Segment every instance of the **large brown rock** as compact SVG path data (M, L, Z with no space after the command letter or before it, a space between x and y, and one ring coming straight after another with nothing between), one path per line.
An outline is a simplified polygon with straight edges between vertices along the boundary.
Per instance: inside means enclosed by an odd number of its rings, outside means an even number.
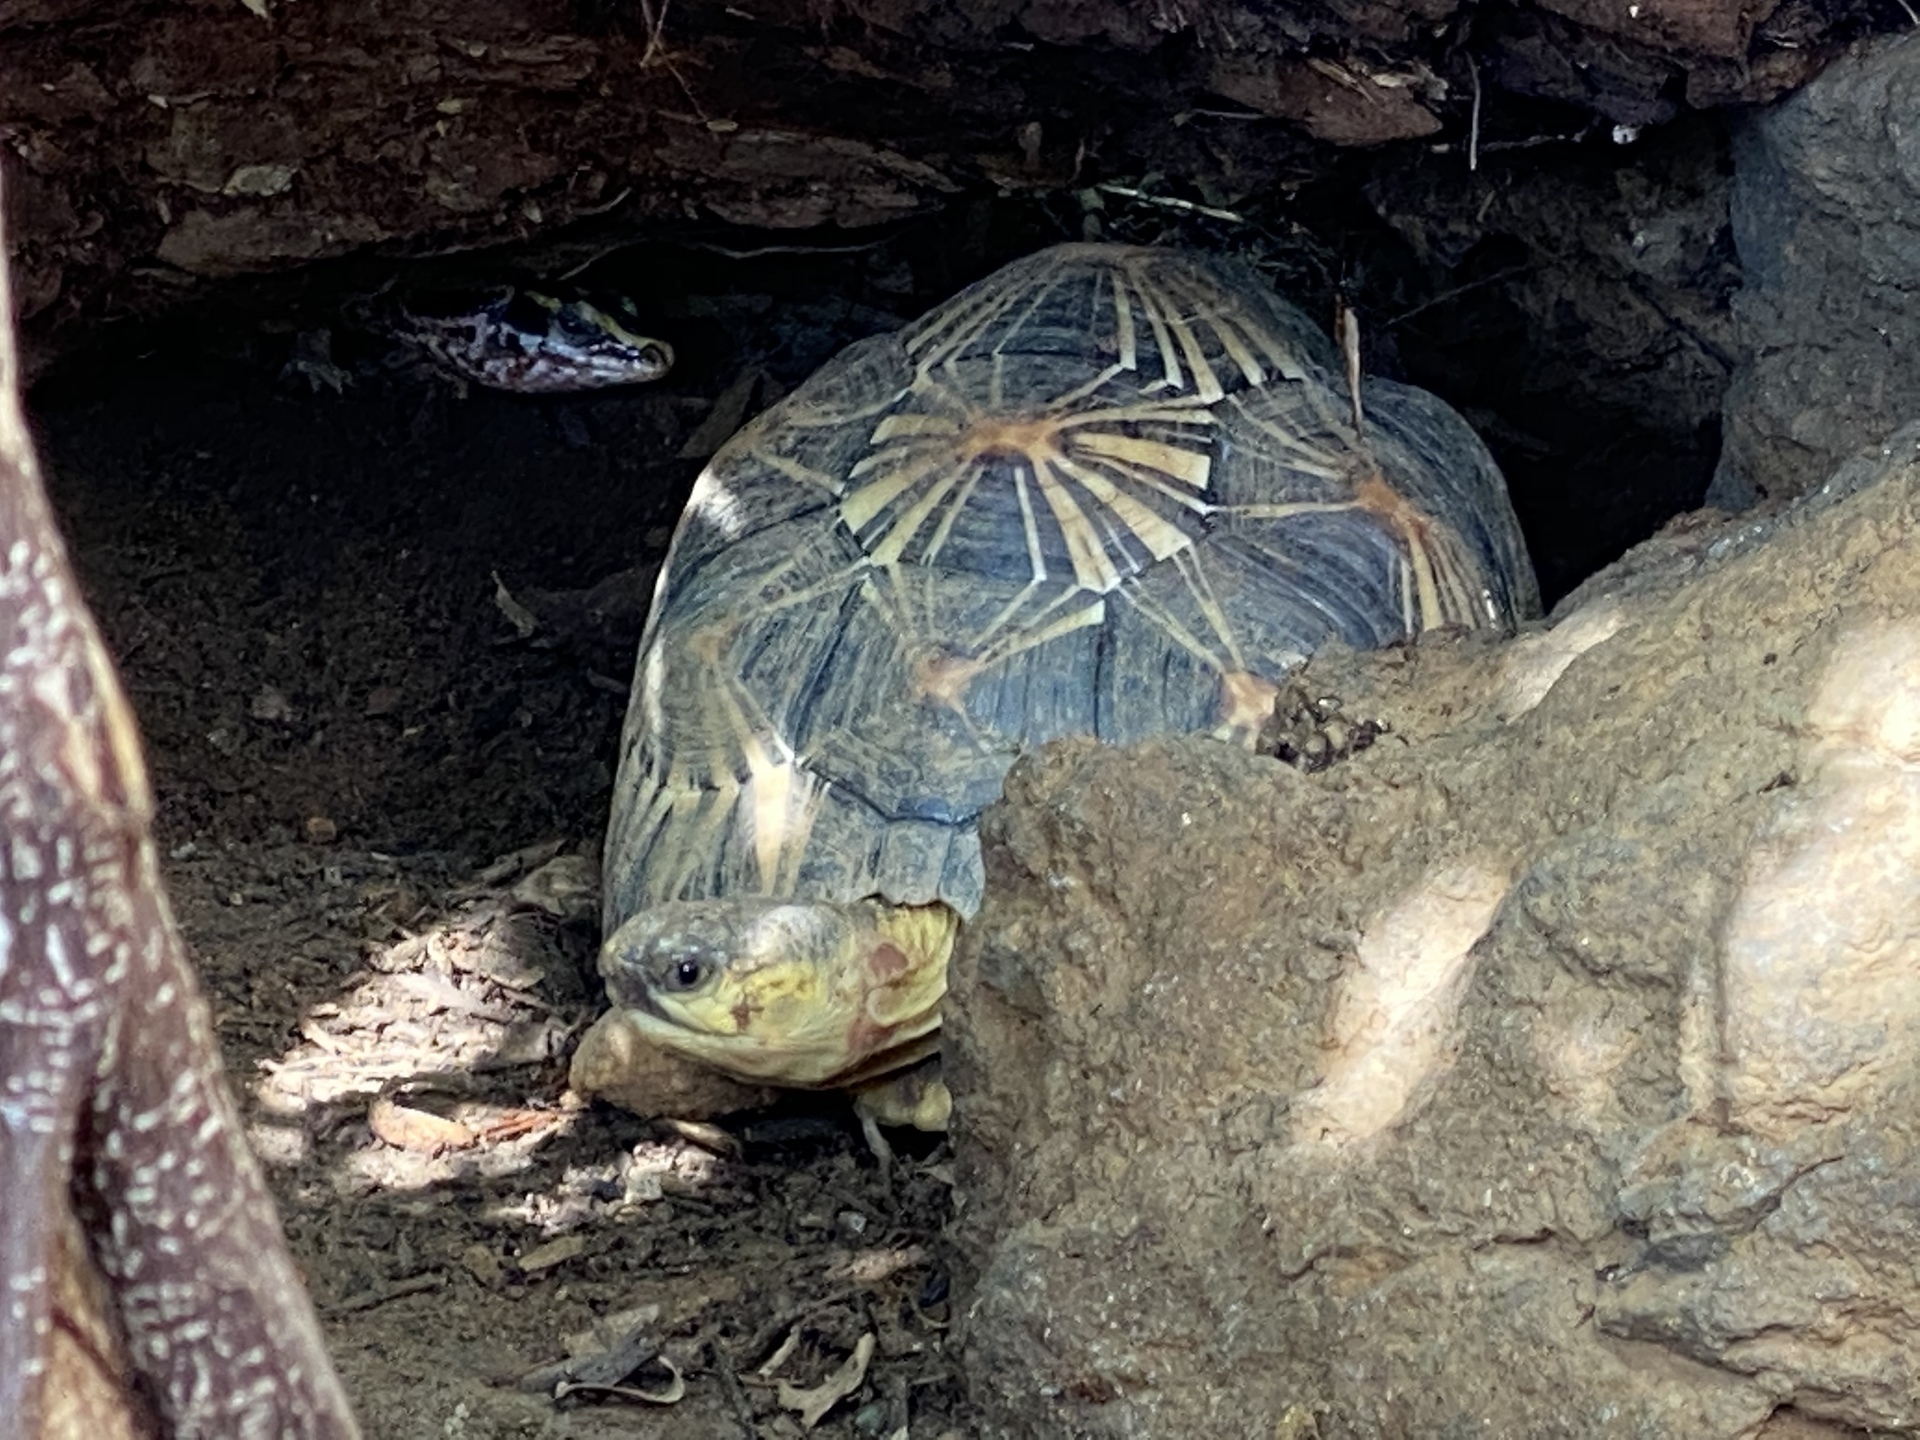
M1555 628L1506 646L1430 645L1378 656L1323 655L1304 672L1304 693L1391 727L1379 742L1316 775L1197 740L1122 751L1059 746L1017 768L989 829L989 900L958 957L951 1019L969 1374L994 1436L1811 1435L1920 1427L1920 1286L1910 1259L1920 1241L1920 770L1920 427L1781 520L1673 533L1582 594Z

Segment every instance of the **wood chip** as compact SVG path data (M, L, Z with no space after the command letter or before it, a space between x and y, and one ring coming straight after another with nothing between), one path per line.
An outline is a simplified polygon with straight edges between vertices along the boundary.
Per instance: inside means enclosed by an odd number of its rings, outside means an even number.
M470 1147L476 1143L475 1133L464 1123L398 1104L386 1098L378 1098L370 1105L368 1115L369 1126L376 1137L397 1148L433 1154Z
M542 1272L557 1266L580 1255L586 1248L586 1240L578 1235L569 1235L555 1239L537 1247L520 1258L517 1263L522 1272L530 1274Z
M870 1332L861 1337L851 1355L829 1376L817 1386L803 1389L784 1381L780 1383L777 1394L779 1405L797 1414L804 1429L811 1431L833 1406L859 1389L864 1380L876 1343L874 1334Z
M857 1251L827 1272L829 1278L847 1281L863 1286L875 1285L907 1269L926 1263L929 1257L926 1247L916 1245Z
M504 1269L498 1259L487 1245L476 1243L464 1248L461 1258L463 1265L474 1278L487 1288L497 1288L504 1280Z
M672 1131L691 1143L716 1155L737 1159L743 1152L742 1144L734 1135L716 1125L702 1121L668 1118L663 1123Z
M757 1378L764 1380L770 1379L781 1369L797 1348L800 1340L801 1327L795 1323L789 1330L779 1346L773 1353L756 1371Z

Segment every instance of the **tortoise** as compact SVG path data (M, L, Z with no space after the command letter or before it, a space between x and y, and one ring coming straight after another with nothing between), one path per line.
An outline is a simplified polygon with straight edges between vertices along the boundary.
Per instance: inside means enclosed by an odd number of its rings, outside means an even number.
M598 960L612 1008L601 1021L752 1083L850 1090L868 1119L941 1128L947 1101L940 1085L890 1083L936 1053L948 958L984 887L977 823L1019 753L1075 734L1121 744L1172 732L1250 740L1270 713L1282 678L1326 641L1376 647L1441 626L1506 627L1538 608L1537 589L1500 472L1468 424L1432 394L1377 378L1349 388L1340 353L1325 334L1240 262L1194 252L1082 243L1043 250L993 273L900 332L856 342L726 443L697 481L668 552L639 651L603 863L605 940Z

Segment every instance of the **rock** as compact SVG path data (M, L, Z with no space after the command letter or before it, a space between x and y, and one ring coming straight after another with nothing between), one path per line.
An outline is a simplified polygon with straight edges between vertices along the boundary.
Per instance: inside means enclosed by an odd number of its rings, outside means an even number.
M1552 633L1511 646L1441 642L1378 655L1322 654L1302 674L1307 691L1388 728L1375 744L1314 775L1201 740L1125 751L1062 744L1017 765L987 828L988 902L962 941L947 1024L962 1212L955 1238L966 1297L964 1355L988 1436L1806 1435L1920 1427L1910 1356L1920 1341L1920 1287L1909 1259L1920 1239L1920 667L1920 425L1781 518L1702 525L1585 589Z
M569 1085L583 1097L602 1100L644 1116L702 1120L731 1114L771 1104L777 1093L771 1089L741 1084L707 1067L662 1050L640 1033L620 1010L605 1013L585 1034L570 1063Z
M1920 413L1920 372L1910 362L1920 340L1920 129L1920 33L1910 31L1857 47L1797 94L1735 125L1732 220L1747 283L1733 305L1744 357L1726 401L1724 451L1708 499L1733 509L1763 497L1792 497L1815 485L1862 440L1879 438Z

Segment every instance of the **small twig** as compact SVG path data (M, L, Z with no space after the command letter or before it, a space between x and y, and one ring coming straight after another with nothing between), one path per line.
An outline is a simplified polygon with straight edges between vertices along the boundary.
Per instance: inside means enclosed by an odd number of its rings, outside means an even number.
M1365 430L1361 390L1362 378L1359 325L1357 311L1342 298L1336 302L1336 320L1349 390L1352 420L1356 441L1365 446Z
M1526 273L1529 267L1522 265L1515 265L1491 275L1467 282L1437 294L1382 323L1382 328L1393 329L1427 310L1448 302L1470 292Z
M802 1304L789 1307L769 1317L740 1352L750 1362L753 1357L771 1354L777 1340L781 1340L792 1326L819 1312L858 1298L863 1292L858 1286L833 1291Z
M1472 104L1470 122L1469 151L1469 172L1477 171L1481 122L1482 90L1477 64L1470 52L1466 57L1472 88Z
M659 8L655 10L653 0L640 0L642 15L648 28L647 42L640 61L640 68L644 70L657 65L667 69L679 86L703 124L712 123L674 60L673 54L664 39L664 29L671 0L659 0Z
M696 240L687 242L691 248L701 249L731 259L741 260L788 254L854 254L879 248L892 242L895 236L891 234L882 238L856 244L837 245L775 244L746 249L731 248L717 242Z
M640 7L647 26L647 37L646 46L640 61L641 68L647 68L658 60L665 61L667 57L663 36L666 19L671 0L660 0L659 10L655 11L652 0L640 0Z
M376 1308L397 1299L443 1288L447 1280L443 1272L431 1271L372 1290L329 1307L329 1313L336 1315L354 1313Z
M1594 127L1590 125L1578 131L1559 134L1543 134L1503 141L1487 141L1479 145L1479 152L1488 154L1559 144L1575 144L1583 142L1593 133ZM1430 147L1431 153L1440 154L1452 153L1456 147L1450 142L1440 142Z
M724 1346L716 1340L709 1344L709 1353L712 1364L740 1432L741 1440L755 1440L756 1430L753 1411L734 1365Z
M1907 0L1896 0L1914 27L1920 28L1920 15Z
M1236 212L1200 204L1173 197L1157 196L1133 187L1109 183L1101 183L1093 188L1100 191L1143 203L1240 224L1248 223L1244 217Z
M654 1362L668 1370L673 1378L663 1390L650 1391L631 1386L583 1381L563 1381L555 1386L552 1398L556 1403L574 1394L589 1393L616 1397L658 1406L670 1406L678 1403L684 1398L686 1391L684 1379L678 1367L663 1355L655 1357Z
M801 1331L800 1323L795 1323L777 1349L755 1370L756 1379L765 1380L771 1379L784 1365L798 1347Z

